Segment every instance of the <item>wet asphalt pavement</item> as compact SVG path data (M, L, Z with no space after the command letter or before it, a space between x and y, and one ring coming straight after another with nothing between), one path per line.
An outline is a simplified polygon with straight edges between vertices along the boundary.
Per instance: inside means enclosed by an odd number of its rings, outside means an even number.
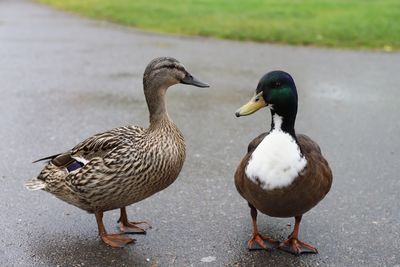
M400 143L398 139L400 131L400 54L321 49L226 41L203 38L184 38L145 33L133 29L85 19L30 2L0 0L0 84L1 96L0 115L1 156L0 165L0 206L0 266L181 266L319 266L400 266L400 223ZM178 85L168 90L167 105L170 115L183 132L187 145L187 159L178 180L163 192L129 207L128 212L132 220L148 220L153 226L146 236L136 236L138 242L123 249L111 249L100 243L94 216L62 202L46 192L28 192L23 186L24 181L38 173L43 164L30 164L35 159L67 150L83 139L95 133L126 124L148 126L148 114L142 90L142 72L152 58L164 55L175 56L194 74L213 87L206 89ZM330 193L318 206L304 216L300 230L300 238L319 248L319 254L296 257L280 251L248 252L245 245L251 234L251 221L247 204L237 193L233 183L233 174L251 139L269 128L270 118L266 109L251 116L240 118L234 116L235 110L249 99L259 79L264 73L274 69L282 69L291 73L296 81L300 98L296 132L308 134L319 143L333 170L334 182ZM281 240L291 232L294 220L271 218L261 214L258 221L261 232ZM115 232L119 211L110 211L104 216L107 229Z

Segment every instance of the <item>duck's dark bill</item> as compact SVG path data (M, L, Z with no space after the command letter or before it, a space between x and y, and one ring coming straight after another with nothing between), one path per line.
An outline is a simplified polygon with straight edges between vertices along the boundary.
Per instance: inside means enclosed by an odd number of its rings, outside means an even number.
M186 84L195 86L204 88L210 86L207 84L202 82L196 78L191 75L192 74L187 74L185 78L181 81L182 84Z

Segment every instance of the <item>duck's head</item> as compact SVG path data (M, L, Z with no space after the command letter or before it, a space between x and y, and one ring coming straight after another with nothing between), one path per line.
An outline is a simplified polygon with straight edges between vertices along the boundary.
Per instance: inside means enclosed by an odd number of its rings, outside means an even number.
M158 88L167 88L175 84L181 83L195 86L200 87L209 87L209 85L200 81L191 75L179 61L174 58L170 57L161 57L153 59L146 68L144 73L143 80L145 90L155 87Z
M297 103L298 99L296 87L293 78L287 73L283 71L273 71L264 75L260 80L254 95L249 102L237 110L235 114L237 117L249 115L266 106L270 108L275 113L283 115L284 116L287 112L296 114L297 110Z

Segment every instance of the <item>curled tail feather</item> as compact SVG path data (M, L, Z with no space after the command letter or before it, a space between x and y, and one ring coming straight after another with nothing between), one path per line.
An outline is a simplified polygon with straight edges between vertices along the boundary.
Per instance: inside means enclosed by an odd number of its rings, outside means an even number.
M46 187L46 183L43 181L36 178L32 178L34 179L28 180L29 181L25 182L25 186L28 190L33 191L44 189Z

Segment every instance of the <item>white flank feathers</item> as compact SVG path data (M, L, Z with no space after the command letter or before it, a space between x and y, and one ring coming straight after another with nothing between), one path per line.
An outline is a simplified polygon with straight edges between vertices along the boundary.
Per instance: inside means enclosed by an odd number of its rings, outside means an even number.
M273 117L274 124L274 128L263 140L253 152L245 171L248 178L256 183L260 181L262 189L269 190L286 187L291 184L294 180L305 167L307 163L305 157L301 154L300 149L291 135L282 131L281 128L283 118L275 114Z

